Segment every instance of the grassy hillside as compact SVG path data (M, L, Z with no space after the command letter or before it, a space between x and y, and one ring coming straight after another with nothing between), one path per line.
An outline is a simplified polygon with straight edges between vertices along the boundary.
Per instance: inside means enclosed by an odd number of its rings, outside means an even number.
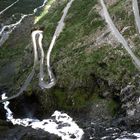
M83 80L91 73L95 73L99 75L97 76L103 77L107 79L112 77L112 80L117 80L121 74L122 68L126 69L130 73L134 73L135 69L129 57L121 47L119 44L115 46L107 41L98 45L96 45L98 37L102 36L102 32L106 30L105 23L99 14L99 8L98 10L99 3L95 0L94 1L90 0L85 1L77 0L73 4L69 12L65 21L65 27L63 31L57 41L55 46L53 50L52 58L52 62L56 70L58 76L61 75L60 78L64 77L62 81L68 77L68 79L64 82L65 84L72 79L72 81L79 79ZM44 21L41 21L40 25L42 25L46 27L44 35L45 35L44 43L47 47L49 44L52 36L57 23L54 21L58 21L59 17L56 13L57 11L54 13L52 8L52 14L50 13L44 17ZM107 38L110 34L105 34L103 39ZM52 22L49 17L53 18ZM108 72L109 75L103 74ZM103 62L104 66L101 66ZM112 59L113 62L111 62L111 57ZM121 55L124 57L119 57ZM114 63L113 58L115 61ZM57 8L60 9L62 8ZM115 10L118 11L120 10ZM63 70L63 75L62 73Z
M106 32L107 28L106 24L99 13L100 13L100 3L95 0L89 0L85 1L81 0L76 0L70 9L65 22L65 27L63 31L57 41L52 53L52 66L55 70L57 78L57 84L55 88L49 92L55 96L57 106L64 109L77 108L82 108L93 102L94 102L94 95L101 95L105 92L109 92L110 96L115 96L119 94L121 87L126 85L130 82L137 71L132 61L128 55L119 43L115 42L110 43L107 39L113 38L110 32ZM57 15L58 9L63 9L63 7L58 8L54 3L49 13L44 16L38 24L46 27L44 34L45 35L44 42L44 46L48 46L53 33L56 26L56 21L58 21L60 15ZM47 101L47 97L45 100L44 95L41 99L43 104ZM111 9L112 8L114 10L112 5Z
M65 26L63 31L58 38L53 50L51 58L52 66L55 72L57 80L56 86L50 90L42 91L38 87L38 73L36 76L27 91L28 94L32 93L37 95L44 112L54 108L68 110L74 110L79 111L81 110L88 111L91 106L95 106L95 103L100 105L101 107L106 108L104 114L114 114L114 110L116 110L118 105L114 99L118 98L120 93L121 89L130 83L136 85L137 78L134 77L138 72L133 63L130 57L110 32L106 23L100 14L101 12L101 6L98 0L75 0L72 5L65 20ZM19 38L14 48L11 48L8 40L0 52L0 62L4 68L5 64L9 63L9 58L11 61L16 60L15 72L11 75L15 78L11 81L14 85L11 86L11 90L18 89L23 82L32 66L32 58L33 54L32 49L32 44L30 43L30 34L28 31L28 36L25 35L23 39ZM41 26L45 27L44 34L44 38L43 42L45 51L46 53L58 22L61 17L63 9L68 1L66 0L49 0L48 4L35 18L33 22L37 24L31 26ZM136 44L139 39L133 38L133 34L136 33L134 25L134 18L131 11L130 18L126 15L127 9L121 10L122 6L127 7L128 2L124 3L124 2L119 1L108 7L116 22L115 22L120 31L124 26L132 26L124 32L125 37L130 36ZM120 20L120 15L125 17ZM1 81L5 78L1 77ZM4 86L7 86L7 82Z

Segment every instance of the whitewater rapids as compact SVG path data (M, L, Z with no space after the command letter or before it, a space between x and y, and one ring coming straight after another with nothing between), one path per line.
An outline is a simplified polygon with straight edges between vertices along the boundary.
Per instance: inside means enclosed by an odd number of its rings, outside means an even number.
M2 104L4 104L4 108L6 112L6 117L7 121L12 123L14 125L20 125L26 127L31 127L36 130L41 129L52 134L58 135L58 136L62 138L62 140L81 140L84 133L82 129L76 124L70 116L65 113L59 111L55 111L51 116L50 119L45 119L41 121L41 120L29 118L19 119L21 118L14 118L12 112L8 106L10 103L11 102L7 101ZM1 97L2 97L3 100L7 98L5 93L3 93Z

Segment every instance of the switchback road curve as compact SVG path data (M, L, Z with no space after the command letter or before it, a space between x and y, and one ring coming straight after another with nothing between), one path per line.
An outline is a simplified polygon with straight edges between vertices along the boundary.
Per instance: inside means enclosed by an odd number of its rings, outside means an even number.
M16 98L21 95L22 95L25 90L26 90L32 79L35 73L35 68L38 63L38 58L37 47L37 43L38 41L39 48L41 53L40 66L39 86L43 89L48 89L52 87L56 84L56 80L51 68L50 63L50 58L52 50L55 44L56 40L59 36L63 29L64 25L64 21L70 7L71 7L72 3L75 0L70 0L67 4L65 8L64 9L63 14L59 22L58 21L58 26L57 26L54 34L50 45L46 56L47 66L48 74L50 79L48 83L45 83L44 80L44 69L43 71L44 63L44 53L42 45L43 33L44 32L40 30L36 30L31 33L33 45L34 51L34 64L31 72L20 89L20 90L17 94L0 101L0 103Z

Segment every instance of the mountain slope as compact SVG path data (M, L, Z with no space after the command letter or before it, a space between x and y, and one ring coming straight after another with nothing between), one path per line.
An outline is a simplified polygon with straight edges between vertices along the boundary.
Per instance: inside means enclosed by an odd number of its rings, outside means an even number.
M132 99L136 98L136 95L139 95L139 73L129 56L122 46L112 34L101 12L102 7L99 1L95 0L75 0L72 5L66 18L64 30L60 35L53 50L51 58L52 62L52 67L55 73L57 79L57 83L55 87L49 90L41 90L38 85L38 72L39 66L36 70L36 74L31 84L26 92L26 95L34 94L37 96L39 104L42 108L41 113L43 114L55 109L59 109L74 112L86 112L90 117L103 119L103 116L106 116L105 119L110 119L116 113L119 105L125 113L135 105ZM14 95L26 78L33 64L33 56L31 39L29 30L31 27L42 26L45 28L44 33L44 38L43 42L45 51L46 53L57 24L62 14L62 11L68 0L49 0L48 5L39 13L37 17L33 17L26 19L27 23L19 27L23 31L20 35L20 31L15 30L3 47L0 52L0 62L2 67L0 69L0 87L6 89L12 94ZM131 1L123 1L119 0L113 1L106 0L109 12L115 24L119 30L129 42L137 47L131 49L139 56L139 35L136 29ZM10 73L4 76L4 74L6 70ZM125 96L126 91L129 95ZM9 64L9 58L12 63ZM15 71L9 71L10 68ZM127 102L130 106L126 106ZM46 74L46 81L47 79L47 72ZM97 109L99 105L100 110ZM19 37L15 36L19 35Z

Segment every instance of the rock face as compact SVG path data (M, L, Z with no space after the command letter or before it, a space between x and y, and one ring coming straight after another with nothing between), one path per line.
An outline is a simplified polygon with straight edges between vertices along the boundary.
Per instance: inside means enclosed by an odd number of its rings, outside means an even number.
M19 140L61 140L61 138L59 138L59 137L52 134L50 134L41 130L35 130L30 128L18 126L13 126L5 122L1 123L0 121L0 131L1 129L0 138L2 140L10 140L14 139Z
M140 124L140 118L139 120L140 114L140 99L139 94L140 94L138 89L139 89L139 85L137 85L138 87L137 87L133 85L128 85L123 89L121 91L120 96L122 107L121 105L123 112L124 110L125 114L124 120L126 123L128 127L132 127L137 126Z

